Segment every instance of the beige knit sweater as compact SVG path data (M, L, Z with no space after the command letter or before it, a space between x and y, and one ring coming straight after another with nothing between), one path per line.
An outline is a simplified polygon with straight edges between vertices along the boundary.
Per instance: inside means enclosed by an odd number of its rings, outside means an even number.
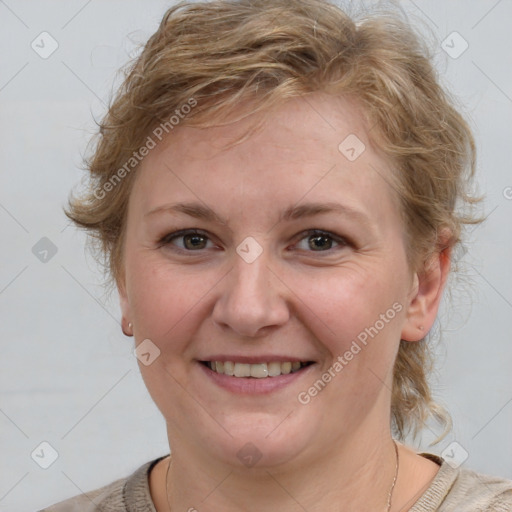
M512 512L512 481L480 474L467 469L454 469L442 458L432 454L422 453L421 455L430 459L440 465L440 469L429 487L408 512ZM39 512L156 512L150 493L148 478L151 468L165 456L144 464L127 478L122 478L103 487L71 498L44 509Z

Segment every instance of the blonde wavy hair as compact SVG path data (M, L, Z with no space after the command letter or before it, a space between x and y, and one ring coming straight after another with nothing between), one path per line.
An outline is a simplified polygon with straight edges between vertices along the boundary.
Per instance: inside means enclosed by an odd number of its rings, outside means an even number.
M78 226L87 230L90 242L108 277L107 285L118 284L124 281L123 246L128 201L137 166L127 169L126 164L144 145L155 128L169 122L171 116L180 114L180 125L211 126L233 118L264 110L287 99L319 91L356 99L370 127L369 139L391 160L396 176L393 184L399 195L405 229L407 254L411 270L421 272L429 254L460 243L463 225L481 221L469 214L470 206L478 200L470 194L469 189L475 170L475 146L471 130L437 79L429 50L400 13L389 11L352 18L335 5L321 0L215 0L210 2L178 3L165 13L158 29L125 69L124 79L99 127L92 153L85 161L87 181L84 191L70 196L65 213ZM416 435L431 416L444 425L443 439L452 423L448 413L433 400L427 379L433 361L429 339L416 342L401 341L394 368L391 411L393 434L401 440L411 431ZM437 234L447 227L452 238L441 241ZM182 106L193 103L195 108L184 110Z

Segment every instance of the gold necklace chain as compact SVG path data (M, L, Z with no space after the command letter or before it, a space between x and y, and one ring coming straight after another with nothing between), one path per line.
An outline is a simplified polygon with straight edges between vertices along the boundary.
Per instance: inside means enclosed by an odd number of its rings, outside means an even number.
M396 460L396 465L394 478L388 495L387 509L386 512L389 512L391 508L392 502L392 496L396 482L398 474L399 466L399 457L397 444L395 440L393 439L394 446L395 450Z
M396 458L396 464L395 473L392 484L390 490L388 494L387 507L386 512L389 512L391 509L392 501L392 497L394 489L398 475L399 467L399 457L397 444L395 440L393 440L395 450ZM169 463L166 474L166 494L168 507L170 512L172 512L169 500L169 493L168 488L169 478L169 471L171 463L171 454L169 457Z

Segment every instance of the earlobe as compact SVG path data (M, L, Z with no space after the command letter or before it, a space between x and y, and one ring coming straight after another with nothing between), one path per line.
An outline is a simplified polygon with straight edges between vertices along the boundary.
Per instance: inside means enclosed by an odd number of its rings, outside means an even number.
M435 320L440 305L443 292L446 283L450 268L451 258L451 248L446 248L431 255L426 262L423 270L419 273L415 274L408 307L407 310L407 318L403 327L401 335L401 339L407 341L418 341L424 338L426 334L431 328Z

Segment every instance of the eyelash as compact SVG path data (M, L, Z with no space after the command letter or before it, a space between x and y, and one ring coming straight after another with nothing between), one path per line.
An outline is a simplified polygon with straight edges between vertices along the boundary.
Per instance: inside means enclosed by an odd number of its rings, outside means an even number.
M331 248L323 251L322 250L316 251L311 250L305 252L318 253L332 253L332 251L348 246L355 246L352 242L346 238L324 230L316 229L310 229L300 233L301 237L300 239L299 237L297 243L312 236L324 236L337 243L340 247ZM159 247L172 245L172 241L176 239L181 238L187 235L197 235L205 238L209 241L212 241L206 232L196 229L186 229L167 234L158 241ZM181 253L199 253L206 249L191 250L180 248L175 246L172 250Z

